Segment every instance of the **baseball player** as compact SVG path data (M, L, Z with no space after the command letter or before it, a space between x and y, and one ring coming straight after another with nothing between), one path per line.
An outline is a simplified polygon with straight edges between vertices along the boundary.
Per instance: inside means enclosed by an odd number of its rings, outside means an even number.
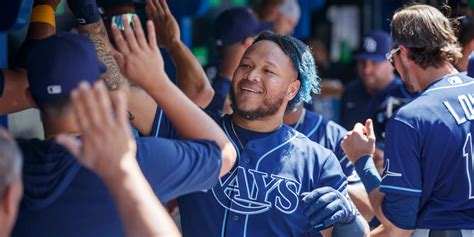
M382 31L375 31L364 35L363 39L359 48L358 52L355 56L357 63L357 71L360 79L352 82L347 85L341 100L341 125L347 129L351 129L355 123L364 121L368 118L373 118L377 138L379 144L379 148L383 149L383 142L385 130L385 124L387 120L393 113L397 109L411 100L415 95L408 92L404 86L400 78L394 73L393 68L385 58L385 54L389 52L391 43L389 34Z
M381 178L375 170L371 156L374 150L375 137L371 119L365 125L357 124L344 140L342 146L348 157L355 165L356 169L368 192L377 217L382 224L372 232L372 236L449 236L472 236L474 232L473 162L472 137L474 133L474 80L457 71L453 64L462 56L448 19L436 8L426 5L413 5L402 8L394 14L391 26L393 45L387 57L394 65L409 90L419 92L419 96L403 107L389 120L386 131L385 162L384 172Z
M290 127L283 124L283 117L288 105L292 107L299 102L310 99L309 94L318 87L315 65L309 48L301 42L289 36L278 35L270 32L263 32L246 51L233 77L231 95L234 114L215 119L224 130L238 152L238 164L210 190L183 196L178 199L180 209L183 232L185 236L290 236L319 235L319 230L324 229L323 234L330 234L332 229L325 229L334 225L333 236L339 235L343 226L350 226L355 236L363 236L366 230L365 222L355 211L346 197L346 178L337 159L332 152L324 148Z
M68 97L81 80L95 82L104 71L104 65L98 62L94 46L90 40L82 36L69 33L60 33L38 42L27 58L28 79L32 97L42 113L46 140L20 140L19 144L24 156L24 170L23 177L25 192L18 218L12 236L125 236L117 211L107 190L101 180L95 175L81 166L67 150L51 139L60 133L78 134L77 120L71 110ZM222 130L171 83L165 74L156 41L146 48L140 47L140 55L123 51L128 72L133 71L135 76L127 77L131 79L139 78L160 87L160 96L154 97L176 126L177 130L184 139L198 139L191 141L175 141L153 138L137 138L137 161L156 195L164 202L183 194L212 187L219 176L230 170L235 159L235 151ZM135 18L136 28L143 35L138 19ZM148 65L148 67L137 67L136 60L141 62L139 66ZM80 72L76 71L78 63L82 66ZM133 52L138 52L138 45L134 45ZM179 110L175 110L176 101L180 104ZM148 28L154 32L152 24ZM154 33L150 33L150 37L154 37Z

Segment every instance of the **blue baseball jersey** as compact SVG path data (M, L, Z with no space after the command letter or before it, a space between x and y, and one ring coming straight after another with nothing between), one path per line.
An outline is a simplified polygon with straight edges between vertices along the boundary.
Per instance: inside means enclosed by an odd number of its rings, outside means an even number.
M33 139L34 140L20 140L19 144L24 156L23 178L24 186L24 193L19 212L18 219L11 236L16 237L36 236L61 237L67 236L78 237L91 236L110 237L125 236L124 230L120 217L110 193L98 176L80 165L74 157L63 147L53 141ZM200 140L190 141L176 141L160 138L138 138L137 143L137 159L144 175L162 203L184 194L213 187L218 180L221 163L221 154L219 146L214 142Z
M231 171L220 179L217 185L206 192L198 192L183 196L178 199L181 216L181 222L184 236L320 236L319 232L305 233L309 220L303 213L302 193L311 191L318 187L329 186L346 194L347 182L337 159L331 151L310 140L305 136L288 126L284 125L274 132L266 133L258 133L239 128L240 138L235 134L230 115L219 118L213 117L222 128L232 142L238 152L238 161Z
M420 198L420 208L417 216L416 227L426 229L474 229L474 164L472 147L474 130L474 80L462 74L452 74L432 83L414 100L397 111L387 124L387 136L385 146L385 165L380 190L389 194L400 194ZM398 220L392 220L396 225Z
M352 164L343 151L341 146L341 142L347 133L346 129L334 122L326 119L321 115L315 112L310 111L306 110L303 120L300 124L296 124L290 125L295 129L306 136L311 140L315 142L332 151L336 156L339 161L343 171L346 176L352 182L356 182L360 181L360 180Z
M367 118L372 118L374 125L374 129L378 143L383 143L385 136L385 126L386 122L397 109L411 101L416 95L408 92L400 78L396 75L391 83L382 90L377 92L372 95L369 94L360 80L357 80L349 84L346 88L341 100L341 125L347 129L352 129L357 122L364 123Z

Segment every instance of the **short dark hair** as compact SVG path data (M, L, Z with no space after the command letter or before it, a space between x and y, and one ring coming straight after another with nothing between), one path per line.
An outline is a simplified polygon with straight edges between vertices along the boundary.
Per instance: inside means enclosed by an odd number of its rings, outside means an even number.
M474 24L473 20L474 20L471 16L464 16L459 19L459 28L458 39L461 46L463 47L467 44L472 40L474 39Z
M21 177L22 165L22 155L20 150L17 144L10 134L6 130L0 126L0 199L2 198L5 192L9 186L19 178Z
M277 34L269 31L264 31L255 40L253 44L260 41L265 40L271 41L277 44L281 48L284 53L290 57L298 74L298 79L301 83L301 85L297 95L289 103L287 108L292 109L302 102L311 102L311 93L319 94L320 90L319 85L320 79L317 75L317 71L312 52L308 45L297 39L290 36Z
M40 99L34 98L35 102L37 105L42 114L42 116L46 116L47 118L61 116L65 114L70 111L70 99L67 95L66 97L58 97L54 98Z
M391 22L391 30L392 44L399 44L409 48L409 58L413 60L416 64L425 69L431 66L438 67L445 63L450 63L455 64L462 56L461 51L449 19L445 16L436 8L428 5L416 4L406 6L396 11Z

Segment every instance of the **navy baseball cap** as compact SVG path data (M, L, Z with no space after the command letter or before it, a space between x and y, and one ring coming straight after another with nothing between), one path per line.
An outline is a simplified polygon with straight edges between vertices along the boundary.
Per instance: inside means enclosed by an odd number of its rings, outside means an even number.
M26 63L26 69L28 73L28 78L29 86L32 96L36 99L45 99L69 96L71 91L82 81L87 81L92 84L99 79L100 75L106 71L105 65L98 60L94 45L91 40L81 35L68 32L61 32L44 39L38 41L27 56Z
M377 62L381 62L386 60L386 54L390 51L391 45L390 35L388 33L381 31L374 31L364 35L361 44L357 53L355 56L355 60L369 60Z
M225 47L233 44L243 40L247 37L252 37L257 35L264 30L268 30L272 28L272 24L269 22L261 22L253 12L250 8L242 7L237 7L226 10L219 15L216 20L216 26L215 31L216 45L219 47Z

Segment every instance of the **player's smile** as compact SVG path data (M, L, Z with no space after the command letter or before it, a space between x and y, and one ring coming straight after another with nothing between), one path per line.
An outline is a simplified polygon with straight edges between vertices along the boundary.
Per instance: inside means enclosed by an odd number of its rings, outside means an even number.
M261 94L262 92L262 91L255 89L254 89L247 87L243 87L239 88L245 93L245 92L253 94Z

